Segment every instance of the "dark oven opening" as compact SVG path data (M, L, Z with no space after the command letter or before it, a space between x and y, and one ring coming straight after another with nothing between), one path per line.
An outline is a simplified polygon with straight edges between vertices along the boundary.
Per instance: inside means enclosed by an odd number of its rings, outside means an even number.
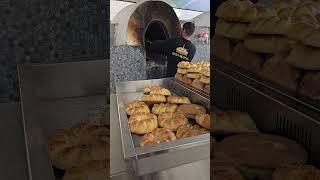
M154 79L165 78L166 76L167 60L166 55L153 52L152 53L148 47L148 43L145 43L146 47L146 70L147 78L150 79ZM145 41L150 41L152 42L158 40L164 40L168 39L168 33L166 27L159 21L153 21L153 22L149 24L145 33L145 38L144 36Z

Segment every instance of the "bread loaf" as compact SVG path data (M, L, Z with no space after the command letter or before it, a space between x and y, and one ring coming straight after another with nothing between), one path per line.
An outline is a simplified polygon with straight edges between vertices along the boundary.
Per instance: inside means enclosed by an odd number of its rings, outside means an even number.
M160 143L172 141L176 140L176 137L174 133L170 130L166 128L158 128L156 129L150 133L144 135L142 138L140 142L140 146L142 147L146 145L158 144Z
M204 84L200 81L198 79L194 79L191 84L191 86L202 91L204 87Z
M254 52L262 53L266 53L275 54L281 52L286 52L290 50L290 47L288 39L284 37L280 36L250 36L244 40L245 47L250 50Z
M138 113L131 116L130 117L128 121L130 129L130 130L132 133L141 134L145 134L150 132L157 128L158 126L157 116L151 113Z
M247 35L248 24L242 23L228 22L221 19L219 19L216 24L215 34L219 35L220 36L227 37L227 38L243 40Z
M254 3L254 6L257 10L257 18L255 19L266 18L273 17L277 16L277 11L275 9L268 7L265 5L260 3L256 3L255 5Z
M189 84L191 84L192 83L192 79L190 78L186 75L184 75L182 79L184 83Z
M177 112L179 112L188 118L190 118L194 119L197 114L199 114L206 113L206 109L203 107L199 105L195 104L182 104L184 105L180 105L177 109Z
M290 52L289 56L285 59L286 62L295 67L306 70L320 70L320 62L319 58L320 56L320 52L319 48L308 47L300 44L295 44Z
M177 139L185 138L193 136L195 136L203 134L209 133L209 131L205 129L200 127L197 125L185 124L187 125L180 126L177 131L176 134Z
M289 25L289 21L287 20L281 19L278 17L269 17L267 18L262 18L258 19L250 24L248 27L248 32L252 34L256 34L275 35L286 35L284 34L288 31Z
M234 47L230 40L221 36L215 35L214 34L212 41L212 50L213 56L214 56L219 60L225 61L226 62L230 62L231 60L231 55Z
M257 10L253 5L253 3L249 0L242 0L244 1L236 0L228 0L224 2L218 7L218 8L216 12L216 16L222 19L224 19L228 21L243 22L250 22L254 20L257 16Z
M176 132L179 127L188 123L188 120L182 113L178 112L178 108L176 112L163 113L158 116L158 118L159 126L164 128L171 129L169 130Z

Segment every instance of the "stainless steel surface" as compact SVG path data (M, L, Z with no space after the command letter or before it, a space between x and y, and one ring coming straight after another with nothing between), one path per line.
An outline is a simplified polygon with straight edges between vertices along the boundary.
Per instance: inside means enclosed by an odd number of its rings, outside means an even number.
M0 180L28 180L28 169L27 162L26 151L24 143L24 136L23 131L21 110L20 103L2 103L0 106L1 121L0 132L0 141L2 144L1 149L0 160Z
M210 94L209 94L205 92L195 88L190 85L175 79L173 80L176 81L178 83L179 83L192 91L198 92L197 93L202 95L210 99Z
M107 122L103 119L105 110L106 98L105 94L107 78L107 60L90 61L71 63L66 63L46 65L23 65L18 68L21 93L23 116L23 123L26 146L30 180L54 180L54 175L51 162L48 156L47 137L47 133L56 129L69 127L80 122L87 122L102 123Z
M134 169L137 175L139 176L183 165L189 163L209 158L210 156L210 135L208 134L187 138L176 140L171 142L158 144L141 148L138 144L139 139L136 135L132 135L129 129L127 116L124 110L124 104L141 97L144 87L154 85L159 85L168 88L175 94L188 97L194 103L200 104L210 110L210 101L209 99L194 92L169 78L166 79L149 80L139 81L134 81L118 83L116 87L117 97L117 101L120 125L123 150L125 159L132 160Z
M255 121L259 129L264 132L278 134L294 140L303 145L309 152L309 162L320 167L320 141L317 140L320 136L320 129L319 116L315 116L318 114L310 109L307 109L303 106L295 101L261 85L234 72L221 68L213 67L213 85L215 89L213 93L213 97L215 105L226 110L238 110L248 112Z

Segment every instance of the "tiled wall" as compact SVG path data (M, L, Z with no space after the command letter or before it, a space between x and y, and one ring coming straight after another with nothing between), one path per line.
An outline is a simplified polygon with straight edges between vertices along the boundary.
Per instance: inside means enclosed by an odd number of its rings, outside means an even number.
M109 13L108 1L104 0L5 0L1 0L0 3L0 96L0 102L19 101L19 92L16 65L24 63L52 63L78 61L88 60L105 59L109 59L109 44L108 40L109 36Z

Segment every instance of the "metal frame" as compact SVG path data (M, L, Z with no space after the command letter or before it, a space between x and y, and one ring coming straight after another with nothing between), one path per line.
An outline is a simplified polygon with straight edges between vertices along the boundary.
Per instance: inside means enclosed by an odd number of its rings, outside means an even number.
M135 81L117 83L116 88L117 100L119 117L121 134L124 156L124 158L132 161L136 175L140 176L156 172L189 163L205 159L210 157L210 133L207 134L193 137L176 140L171 142L158 144L141 148L136 145L138 140L136 135L132 135L129 129L127 116L123 108L124 104L131 100L136 99L142 95L143 89L145 86L158 85L168 88L175 94L189 97L192 102L203 105L208 109L210 109L210 101L209 99L194 92L169 78L164 79Z

